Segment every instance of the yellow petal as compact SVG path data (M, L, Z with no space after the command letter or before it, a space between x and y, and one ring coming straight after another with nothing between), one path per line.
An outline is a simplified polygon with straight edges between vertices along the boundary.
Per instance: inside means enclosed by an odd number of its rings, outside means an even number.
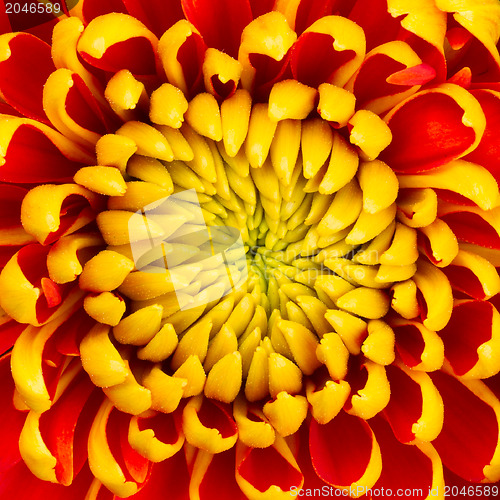
M385 316L389 310L390 300L388 296L384 291L363 287L359 287L347 293L339 298L336 304L339 308L355 314L361 316L371 319L377 319Z
M179 431L177 440L173 443L165 443L156 437L153 429L148 427L140 429L139 424L139 417L133 416L130 421L128 436L128 440L133 449L152 462L160 462L169 458L176 454L183 446L185 439L183 434ZM145 423L147 426L147 419Z
M234 352L227 354L218 361L217 361L208 374L204 390L205 395L210 398L218 400L225 403L231 403L235 399L239 392L242 382L242 364L241 355L238 350Z
M378 212L388 207L395 202L398 192L398 179L390 167L382 161L374 160L375 161L361 163L358 172L358 177L360 186L363 192L363 207L364 211L373 214Z
M127 480L120 466L116 461L110 449L107 439L107 425L110 414L114 406L107 398L100 407L94 420L89 434L88 443L88 448L89 466L94 476L98 479L109 489L117 495L125 497L135 494L137 491L137 483Z
M186 120L196 132L203 136L207 137L216 141L222 140L222 126L219 106L214 96L208 93L202 93L196 95L189 103L188 109L184 116Z
M291 30L284 15L279 12L269 12L255 19L245 27L242 33L238 57L243 69L241 77L242 87L251 92L256 71L252 66L250 60L250 55L255 53L265 55L277 61L281 61L297 39L296 33Z
M325 316L338 334L349 351L351 353L355 355L360 353L362 343L366 337L367 329L367 324L362 320L352 315L345 311L335 310L328 310Z
M138 415L151 408L152 400L151 391L138 383L127 362L126 363L128 373L126 379L121 383L108 387L104 387L103 391L116 408L120 411L134 415Z
M233 412L236 423L238 427L238 439L245 444L254 448L266 448L274 443L275 439L275 432L273 427L267 421L262 412L254 408L250 408L244 397L238 397L233 404ZM259 422L256 417L260 418ZM248 417L250 413L251 418Z
M348 366L349 352L341 338L336 332L331 332L325 334L322 338L317 348L316 353L318 359L321 363L325 364L332 379L335 380L343 380L347 374Z
M345 186L352 180L358 169L359 159L353 147L349 145L343 137L338 133L334 131L333 136L332 148L329 162L325 173L319 184L318 191L322 194L329 194L338 191Z
M303 84L295 80L284 80L274 84L269 97L269 117L271 120L278 121L287 119L304 120L314 108L317 93L316 89Z
M321 365L316 356L316 349L318 345L318 339L309 329L299 324L289 321L283 320L279 320L276 325L282 332L296 362L304 375L310 375Z
M122 175L117 168L104 166L91 166L87 167L83 167L74 175L74 181L78 184L97 193L112 196L119 196L124 194L126 190L126 185Z
M319 95L319 103L317 108L318 112L323 119L329 122L333 122L333 125L337 128L345 127L355 112L356 97L352 92L328 83L323 83L318 87Z
M372 320L368 322L368 336L363 343L361 350L366 357L372 361L381 365L388 365L393 363L395 358L395 337L394 332L388 324L379 320Z
M176 129L180 128L184 120L184 115L188 108L188 102L183 92L175 86L168 83L164 83L152 92L150 99L150 108L149 115L152 122L161 125L169 126Z
M95 385L102 387L106 387L122 383L125 379L128 372L124 361L119 353L113 345L109 337L109 327L105 325L95 325L86 335L80 343L80 354L83 367L88 374Z
M164 136L157 130L151 126L141 122L135 121L129 121L117 130L116 134L124 137L133 140L137 147L138 154L155 158L166 161L172 161L174 157L171 147Z
M222 124L222 130L224 146L227 153L230 157L235 157L242 145L247 135L250 117L252 100L249 92L244 89L237 89L233 96L224 100L220 109Z
M205 426L200 420L198 414L203 403L203 397L199 396L190 399L183 411L182 418L183 429L186 439L190 444L210 453L220 453L233 447L236 442L238 437L237 433L224 437L222 436L217 428Z
M275 132L277 125L276 121L271 120L268 114L268 104L259 103L254 105L251 112L247 136L245 142L245 152L250 164L254 168L258 168L263 166L268 154Z
M302 124L301 148L303 160L303 167L304 177L308 179L314 177L327 160L333 145L333 136L331 128L325 121L317 118L310 120L305 120Z
M148 360L154 362L159 362L168 358L175 350L178 344L178 338L174 328L171 323L166 323L160 330L155 333L153 338L143 347L137 350L137 356L139 359Z
M190 355L184 362L175 372L173 376L187 381L187 385L183 387L184 397L198 396L203 391L206 380L206 376L201 363L198 357L194 355Z
M366 420L373 417L385 408L389 402L390 396L390 388L385 369L385 367L371 361L367 361L363 364L367 371L368 375L367 381L364 387L351 397L351 408L346 411L353 415L355 415Z
M421 260L418 264L418 268L413 278L418 288L423 296L427 306L426 314L423 323L429 330L439 331L447 324L451 316L453 307L453 300L451 286L443 272L431 264Z
M429 258L432 259L433 264L439 267L445 267L449 265L457 255L459 250L457 238L449 226L445 222L438 218L431 224L422 228L421 227L421 232L426 236L429 241L432 254L428 253Z
M437 194L431 189L405 189L402 193L398 200L398 219L406 225L413 228L424 227L432 223L435 219L437 215Z
M84 308L88 315L97 321L104 324L114 326L118 324L126 310L126 306L125 302L121 297L109 292L103 292L98 295L89 295L84 298Z
M370 161L375 159L392 141L392 134L390 129L384 121L377 115L367 110L358 110L348 123L353 127L350 131L350 142L360 148L364 160Z
M79 279L79 285L81 289L96 292L112 291L119 286L134 267L134 263L126 257L116 252L108 250L103 250L87 262L84 267Z
M125 136L112 134L108 134L101 137L96 144L96 155L98 165L111 166L118 168L121 172L125 172L128 160L136 152L138 148L134 140Z
M226 84L232 81L235 89L238 85L242 69L240 62L234 59L227 54L219 50L212 48L208 48L205 54L202 70L203 70L204 81L205 87L211 94L216 95L217 91L214 85L215 85L214 80L220 82L220 84Z
M350 385L345 381L336 382L328 380L322 389L316 390L313 382L309 379L306 385L307 400L311 406L311 412L314 419L319 423L323 425L329 422L339 413L346 402L350 392Z
M126 121L135 119L139 115L135 111L138 106L146 109L149 105L147 94L143 83L137 80L128 69L122 69L113 75L107 84L104 94L110 106L116 114Z
M280 392L284 391L288 393L293 394L300 392L302 387L302 372L295 364L285 357L277 353L272 353L269 357L269 389L271 396L276 397Z
M436 188L450 190L468 198L479 206L482 210L489 210L495 207L498 201L499 193L497 182L490 172L480 165L462 160L455 160L433 170L429 172L423 172L417 175L402 175L398 177L401 188Z
M275 400L265 404L263 408L263 412L276 431L283 437L289 436L297 432L307 415L308 409L308 405L307 400L304 396L298 395L293 396L284 391L278 393Z
M166 413L170 413L176 410L184 394L184 389L187 385L187 381L181 378L168 375L161 369L161 365L154 365L149 369L147 369L142 379L142 383L151 393L152 402L150 407L154 410Z

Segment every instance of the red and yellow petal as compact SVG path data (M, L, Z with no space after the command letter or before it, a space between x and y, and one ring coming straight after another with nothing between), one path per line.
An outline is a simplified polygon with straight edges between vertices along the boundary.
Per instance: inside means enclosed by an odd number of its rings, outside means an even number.
M393 138L392 142L381 155L381 159L390 165L395 171L403 173L429 170L461 157L474 150L481 140L486 124L485 116L478 101L464 89L455 85L445 84L428 90L421 91L395 107L385 118L391 130Z
M433 444L445 465L456 474L469 481L481 482L486 479L492 482L498 481L500 477L500 455L498 442L500 415L500 401L482 381L460 381L455 377L440 371L431 375L434 383L442 396L444 405L444 422L442 431Z
M236 446L236 480L239 486L249 500L277 500L293 498L293 492L299 490L303 486L304 478L291 450L284 439L278 436L273 445L264 449L250 448L241 443Z
M54 64L51 59L50 46L41 40L28 33L8 33L0 36L0 96L15 109L28 118L47 123L47 119L42 104L42 95L43 87L50 73L54 71ZM23 85L18 84L23 81Z
M78 52L85 61L97 68L115 73L122 69L128 69L133 75L156 75L156 57L155 53L158 41L155 35L151 32L138 20L128 15L119 13L109 13L94 19L89 23L78 42Z
M71 180L73 176L83 163L92 164L94 160L92 155L73 142L54 130L41 123L28 119L0 115L0 180L13 183L44 183L54 181L63 182Z
M332 421L325 425L318 424L315 420L311 420L309 442L312 464L319 477L326 482L341 489L345 489L356 492L359 486L361 487L357 496L363 495L365 489L370 488L375 484L379 477L382 469L382 459L379 445L373 432L367 423L359 417L349 415L342 411Z

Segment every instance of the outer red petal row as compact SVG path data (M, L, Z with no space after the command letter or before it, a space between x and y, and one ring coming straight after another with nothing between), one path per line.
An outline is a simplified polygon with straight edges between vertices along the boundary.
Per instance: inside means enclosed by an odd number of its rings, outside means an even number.
M197 28L208 46L218 49L227 53L233 58L237 58L239 49L242 31L252 20L252 14L249 2L248 0L181 0L182 7L187 19Z
M55 70L51 57L50 46L46 43L32 35L26 33L8 34L0 36L0 50L10 55L0 62L0 96L15 109L27 117L46 123L48 121L42 106L42 96L43 86L51 72Z

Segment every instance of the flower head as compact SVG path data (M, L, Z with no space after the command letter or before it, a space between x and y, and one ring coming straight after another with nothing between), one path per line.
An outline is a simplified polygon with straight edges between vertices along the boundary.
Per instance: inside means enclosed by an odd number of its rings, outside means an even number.
M160 494L173 499L285 499L318 488L355 497L390 496L400 490L412 498L443 497L445 483L494 495L500 478L500 319L499 312L500 220L498 115L500 111L500 5L497 1L307 0L213 0L158 2L84 0L50 25L50 44L25 31L0 35L0 269L2 420L7 423L0 492L16 496L21 479L27 490L63 498L154 498Z

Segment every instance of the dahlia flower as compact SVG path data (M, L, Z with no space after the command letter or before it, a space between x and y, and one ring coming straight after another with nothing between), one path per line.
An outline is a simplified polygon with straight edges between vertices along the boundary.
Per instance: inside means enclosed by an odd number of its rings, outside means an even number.
M64 14L42 18L45 23L16 32L16 15L2 21L0 40L0 256L1 498L102 499L280 499L310 496L441 498L497 496L500 473L500 285L500 55L500 3L496 0L85 0L62 6Z

